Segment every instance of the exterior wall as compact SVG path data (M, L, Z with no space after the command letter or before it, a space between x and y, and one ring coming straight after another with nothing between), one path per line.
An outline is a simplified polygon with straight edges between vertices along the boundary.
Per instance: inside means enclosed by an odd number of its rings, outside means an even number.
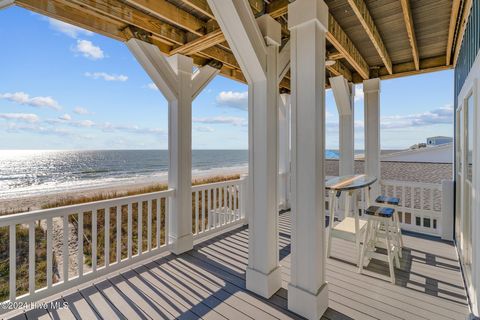
M480 0L473 1L472 11L470 15L455 71L455 108L459 109L470 95L473 94L474 111L473 140L474 148L472 165L473 164L472 184L471 201L472 212L471 216L472 236L472 280L468 287L468 292L472 307L472 311L476 316L480 316L480 173L477 171L480 166L480 150L479 146L480 142L477 138L480 133L480 112L477 111L480 104L479 96L480 66L480 57L479 53L480 45ZM463 207L465 197L457 195L456 212L464 213L459 210ZM455 134L455 145L460 144L460 138L456 127ZM457 247L461 261L464 253L458 244ZM458 216L456 220L457 230L458 230L459 221ZM456 234L457 242L459 238L462 234ZM462 181L456 181L457 186ZM457 127L457 118L454 123ZM456 154L455 161L458 159ZM456 171L454 176L457 177Z

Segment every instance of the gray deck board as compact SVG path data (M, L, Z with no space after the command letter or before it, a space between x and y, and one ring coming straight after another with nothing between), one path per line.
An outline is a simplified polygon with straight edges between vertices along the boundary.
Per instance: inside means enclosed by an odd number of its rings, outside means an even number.
M241 227L200 243L191 251L178 256L166 255L133 269L112 275L106 280L100 281L61 298L70 304L70 309L54 310L31 310L19 315L15 319L206 319L210 320L239 319L301 319L287 309L287 288L290 277L290 216L287 212L279 217L279 252L282 268L282 288L268 300L245 290L245 272L248 261L248 228ZM387 264L373 259L361 275L354 264L355 250L351 243L336 239L332 244L332 257L326 261L326 274L329 285L329 307L322 320L371 319L464 319L468 313L465 290L455 249L453 244L410 234L404 236L405 245L400 269L395 269L396 283L390 284Z

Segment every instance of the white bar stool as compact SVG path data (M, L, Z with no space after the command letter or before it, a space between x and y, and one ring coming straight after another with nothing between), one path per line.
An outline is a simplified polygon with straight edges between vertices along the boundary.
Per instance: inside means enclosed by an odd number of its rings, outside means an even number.
M392 227L392 231L394 232L397 243L397 245L399 248L399 255L401 259L402 257L403 241L400 224L399 214L398 209L397 211L394 215L394 223ZM376 198L375 202L382 205L384 207L393 208L391 209L396 209L399 207L400 199L395 197L389 197L382 195L381 195Z
M369 259L373 258L388 262L390 275L391 283L395 284L394 262L398 269L400 266L398 254L399 248L396 243L396 237L392 231L392 227L394 226L394 219L395 209L386 207L371 206L366 209L365 213L367 218L367 224L364 236L363 245L360 256L360 260L358 272L362 274L365 258ZM375 247L384 247L387 251L387 255L376 252Z

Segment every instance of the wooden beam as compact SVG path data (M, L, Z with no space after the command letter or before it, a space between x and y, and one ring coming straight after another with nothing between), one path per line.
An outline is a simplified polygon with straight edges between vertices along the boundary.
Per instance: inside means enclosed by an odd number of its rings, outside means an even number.
M343 30L338 23L330 13L329 16L329 24L328 31L326 36L328 41L339 51L358 73L363 79L369 79L369 67L364 59L353 43Z
M182 0L182 2L186 4L192 8L198 11L212 19L216 19L208 4L206 0Z
M402 11L410 44L412 51L413 61L415 65L416 70L420 70L419 59L419 54L417 44L414 27L412 14L410 4L410 0L401 0Z
M471 9L473 2L472 0L465 0L460 23L459 30L457 37L455 41L455 49L453 59L453 65L456 66L462 43Z
M218 30L213 31L183 45L174 49L170 53L171 55L179 53L181 54L188 55L194 54L198 52L209 48L221 43L225 41L225 39L221 30L217 29Z
M363 27L373 44L390 74L393 73L391 60L382 39L366 5L363 0L347 0Z
M393 65L393 74L390 74L386 68L384 67L379 68L376 72L372 72L372 77L378 77L381 79L389 79L402 77L421 74L431 72L444 70L453 68L450 66L445 66L445 55L435 57L423 59L420 60L420 66L419 70L416 69L414 62L410 62Z
M288 10L288 4L291 2L288 0L272 0L266 7L266 13L273 17L273 18L277 18L286 14L287 14Z
M125 41L126 39L125 34L121 31L127 26L120 22L116 22L112 19L107 21L98 17L98 16L79 11L70 5L53 0L48 1L28 0L17 0L16 4L21 7L38 13L88 30L120 41Z
M165 0L157 0L153 1L145 0L127 0L128 3L141 9L171 24L186 30L200 36L204 34L205 23L201 20L171 3Z
M452 7L449 26L447 45L446 58L446 65L450 65L451 61L452 52L455 33L457 24L458 16L459 16L461 0L453 0L452 3Z
M83 12L91 10L101 13L101 14L118 20L124 23L135 26L151 33L155 36L166 41L169 41L171 46L172 44L183 45L186 41L186 36L184 32L170 25L148 15L137 9L116 0L62 0L63 3L75 3L81 5L79 9Z
M327 70L331 72L333 75L338 76L343 75L350 83L353 79L351 71L340 61L336 61L336 63L330 66L326 66Z

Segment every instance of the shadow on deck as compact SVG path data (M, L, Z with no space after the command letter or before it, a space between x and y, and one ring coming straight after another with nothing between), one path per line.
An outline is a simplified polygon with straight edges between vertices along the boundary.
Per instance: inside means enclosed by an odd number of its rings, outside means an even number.
M298 319L299 317L287 310L287 287L290 277L290 213L280 215L280 255L283 272L283 288L268 300L247 291L245 287L245 273L248 255L248 228L242 227L199 244L192 251L179 256L163 255L150 262L127 271L110 275L107 279L64 293L56 302L68 302L69 309L57 309L52 306L46 309L32 310L13 317L17 319L33 318L56 319L175 319ZM407 234L404 238L405 246L400 270L396 269L396 285L389 284L387 263L373 260L361 276L354 264L354 247L349 243L334 239L331 257L327 262L327 279L329 283L329 307L323 319L463 319L469 314L461 273L453 244Z

